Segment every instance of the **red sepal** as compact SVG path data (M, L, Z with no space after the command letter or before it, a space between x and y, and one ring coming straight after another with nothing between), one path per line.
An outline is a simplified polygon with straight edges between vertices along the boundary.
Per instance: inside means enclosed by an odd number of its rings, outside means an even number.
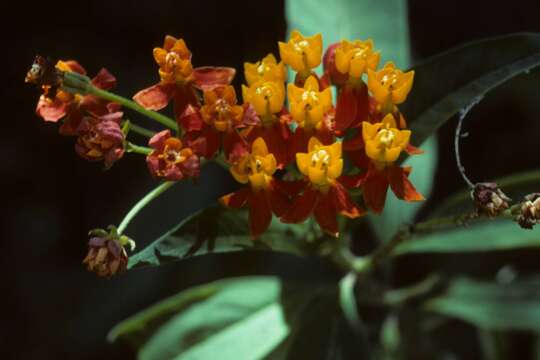
M345 85L341 90L338 96L336 107L335 124L334 126L336 131L343 131L349 128L359 125L362 121L366 121L368 117L369 102L368 91L367 87L364 83L360 83L360 85L354 86Z
M196 131L200 131L203 126L203 121L202 117L198 108L192 105L188 105L178 120L180 126L187 132Z
M250 191L251 191L249 187L244 187L233 193L228 194L220 198L220 202L224 205L231 208L238 209L242 208L245 204L247 200Z
M381 213L384 207L387 192L389 184L389 181L385 170L380 171L373 168L369 169L363 182L363 196L366 204L368 208L372 209L376 213Z
M266 200L265 190L255 192L251 191L248 196L248 203L249 211L248 218L251 237L255 239L260 236L269 226L271 222L272 218L272 213L269 202Z
M319 200L313 212L315 218L321 229L332 236L337 237L339 235L337 219L337 210L334 203L333 198L333 194L330 189L327 194L319 194Z
M318 202L319 198L319 192L311 188L312 187L308 185L304 188L304 192L296 197L291 205L290 209L281 217L281 220L286 223L300 223L306 220L310 216Z
M425 198L419 193L417 191L413 185L408 179L408 175L410 171L409 167L405 169L395 165L394 165L387 168L389 179L390 185L393 191L398 198L407 201L421 201Z
M92 80L92 84L96 87L104 90L108 90L116 86L117 82L116 78L107 70L103 67L98 73Z
M56 122L66 115L68 106L69 104L60 100L56 98L52 101L48 99L41 95L36 108L36 114L44 119L45 121Z
M351 219L360 217L366 213L366 211L355 204L351 198L347 190L337 181L329 190L329 194L331 194L334 205L337 211L341 214Z

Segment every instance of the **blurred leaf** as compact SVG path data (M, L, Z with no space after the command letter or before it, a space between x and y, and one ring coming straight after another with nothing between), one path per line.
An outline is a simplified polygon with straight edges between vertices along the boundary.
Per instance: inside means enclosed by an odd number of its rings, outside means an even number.
M529 193L540 191L540 171L528 171L507 176L494 180L505 193L515 201L519 201L523 196ZM430 213L430 217L438 217L453 214L463 214L474 210L474 206L470 196L470 189L466 189L449 197L440 205Z
M470 252L501 251L522 248L535 248L540 247L540 233L538 229L530 230L521 229L515 222L508 220L487 220L477 224L452 230L435 232L427 235L417 235L397 246L393 253L395 255L401 255L413 253L437 253Z
M481 328L491 330L524 330L540 332L540 278L536 277L504 284L476 281L464 278L453 281L445 293L425 303L425 309L448 316L458 318Z
M416 145L420 145L441 126L459 111L484 95L489 91L522 73L526 73L540 64L540 35L534 34L513 34L474 42L450 50L435 56L413 67L415 71L414 87L406 102L399 107L409 121L412 132L411 142Z
M307 223L303 224L287 225L281 223L275 218L268 230L257 240L253 240L248 233L247 211L237 211L220 207L211 207L185 219L172 229L154 241L144 249L130 257L128 268L147 266L157 266L172 261L203 254L248 250L268 250L284 252L300 255L308 254L316 244L305 241L305 237L308 233Z
M398 315L390 312L383 323L380 336L381 340L382 350L383 354L382 359L389 360L396 360L400 358L400 347L401 339L399 325L399 320Z
M321 287L316 285L282 284L279 279L272 277L246 277L219 281L189 289L146 310L126 320L115 327L109 334L109 340L128 339L139 347L139 358L144 359L260 359L267 355L289 335L297 320L298 314L309 301L321 291Z

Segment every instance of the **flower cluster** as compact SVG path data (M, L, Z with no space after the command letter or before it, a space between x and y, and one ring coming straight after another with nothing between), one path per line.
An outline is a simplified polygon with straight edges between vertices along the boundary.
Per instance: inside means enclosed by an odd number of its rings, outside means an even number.
M249 231L253 238L260 236L268 227L274 215L285 223L300 223L312 216L326 233L339 236L338 214L353 219L366 214L366 208L378 214L383 210L388 188L399 198L409 202L423 199L408 179L412 168L399 166L398 160L402 152L417 154L422 152L410 144L411 131L406 128L406 121L397 106L405 101L412 87L414 71L403 72L390 62L379 68L380 56L371 40L342 41L329 46L324 53L322 35L305 36L295 30L288 41L279 43L280 60L270 53L259 61L244 64L245 83L241 88L241 99L231 84L236 70L226 67L195 67L192 62L192 55L184 40L166 36L162 47L154 48L153 55L158 67L159 82L133 95L134 103L126 99L122 104L135 110L140 109L151 117L163 116L154 112L173 104L174 119L156 119L171 128L151 135L147 148L129 143L121 126L122 113L119 106L95 95L113 87L116 79L105 70L101 70L90 84L100 92L79 93L63 82L66 73L74 72L84 75L86 71L75 61L59 62L53 67L42 58L36 61L26 79L41 86L44 92L38 103L37 112L44 120L56 122L63 118L61 134L78 136L75 149L81 157L90 160L104 160L108 167L123 155L125 149L145 154L148 168L154 178L175 181L199 176L202 159L217 159L228 168L234 179L243 185L239 190L222 198L222 203L231 208L249 207ZM287 84L289 67L295 74L292 81ZM322 62L325 71L319 75L315 70ZM104 249L104 242L95 240L95 245ZM86 262L94 267L94 255ZM333 100L332 87L336 88L337 97ZM353 198L352 193L364 197Z

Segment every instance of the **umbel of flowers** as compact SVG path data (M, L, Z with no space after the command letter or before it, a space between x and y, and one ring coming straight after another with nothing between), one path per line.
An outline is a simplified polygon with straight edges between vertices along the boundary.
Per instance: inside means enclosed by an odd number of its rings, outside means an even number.
M418 154L422 152L410 144L411 133L398 106L405 101L413 85L414 71L404 72L390 62L380 66L380 55L371 40L343 40L324 49L322 35L306 36L292 30L290 40L279 43L280 61L271 53L258 61L244 63L245 82L239 95L231 84L236 70L227 67L193 66L191 53L184 40L166 36L162 47L154 48L153 55L157 65L158 82L136 93L131 101L109 92L117 80L103 68L93 80L86 77L86 71L76 61L52 61L37 57L25 80L36 84L43 90L35 112L46 121L61 123L60 134L77 137L74 149L85 160L102 161L108 169L127 152L144 154L150 174L157 180L178 181L198 177L203 162L215 160L228 169L232 177L242 185L237 191L222 198L221 203L232 209L247 207L249 214L249 231L254 239L264 233L274 216L284 223L300 223L312 216L325 233L339 237L338 215L355 219L371 211L381 213L389 189L404 202L424 200L407 178L413 169L399 166L401 153ZM86 262L91 270L98 269L98 274L109 275L125 267L123 242L93 238ZM122 105L161 122L167 128L155 134L123 119ZM128 139L132 132L149 136L148 146L136 145ZM173 106L174 120L156 112L169 105ZM115 233L119 238L132 216L131 211ZM287 67L296 72L288 84ZM318 74L315 70L323 62L325 72ZM332 98L331 86L336 88L336 100ZM351 197L351 190L362 195Z

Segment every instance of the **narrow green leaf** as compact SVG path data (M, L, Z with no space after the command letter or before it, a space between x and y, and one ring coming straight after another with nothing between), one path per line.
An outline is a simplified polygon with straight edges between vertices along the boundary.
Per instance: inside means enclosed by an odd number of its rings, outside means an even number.
M269 250L289 253L297 255L306 255L317 245L305 241L305 237L308 232L305 224L290 225L282 224L275 218L268 230L258 240L253 240L248 233L247 211L237 211L220 207L212 207L195 214L185 219L172 229L154 241L144 249L130 257L128 268L147 266L157 266L172 261L194 256L210 253L217 253L247 250Z
M540 35L523 33L502 36L470 43L450 50L435 56L413 67L415 71L415 84L406 102L399 107L409 121L412 132L411 142L416 145L420 145L443 124L462 109L491 90L520 74L526 73L540 64Z
M445 315L461 319L481 328L491 330L524 330L540 332L540 279L536 277L529 279L512 282L508 284L502 284L476 281L464 278L453 281L445 293L425 303L425 309Z
M492 221L487 220L478 224L447 231L441 231L425 235L416 236L400 244L393 252L394 255L401 255L415 253L438 253L471 252L501 251L522 248L540 248L540 233L538 229L530 230L521 229L516 223L508 220Z

